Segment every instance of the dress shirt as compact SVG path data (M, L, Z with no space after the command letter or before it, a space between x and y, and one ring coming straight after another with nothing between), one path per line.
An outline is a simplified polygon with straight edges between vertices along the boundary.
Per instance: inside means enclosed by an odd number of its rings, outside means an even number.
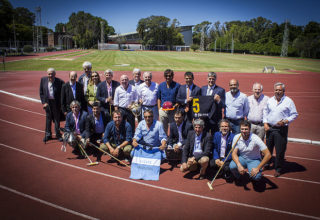
M76 99L76 83L72 84L73 83L69 82L71 87L74 99Z
M291 98L288 97L284 95L281 99L279 103L275 97L270 98L267 103L266 107L264 108L263 115L263 121L264 123L268 123L272 126L275 126L278 122L282 120L286 120L290 123L297 118L298 114L294 103Z
M179 83L172 81L168 88L167 89L167 84L166 82L162 82L159 86L158 91L158 99L160 99L161 103L161 108L163 104L163 103L167 101L171 101L173 105L176 103L176 98L180 85Z
M154 147L160 147L163 140L167 141L167 136L165 132L164 131L162 123L158 121L154 120L150 128L148 130L145 120L142 120L138 125L135 132L134 137L137 141L137 142L143 139L146 143Z
M226 93L226 117L234 120L241 119L248 115L249 109L248 99L247 96L239 91L233 97L230 91Z
M149 88L145 82L141 84L137 89L138 96L138 100L142 99L142 105L153 106L157 104L157 100L158 84L154 82L151 82L151 84Z
M79 121L80 117L80 113L79 112L77 117L74 113L73 116L75 123L75 132L76 134L80 134Z
M132 129L129 123L124 121L120 124L119 130L117 130L116 126L113 120L107 124L103 138L103 142L106 143L108 142L111 143L118 145L122 144L125 141L131 142L132 138Z
M116 88L115 92L114 101L114 105L120 107L125 108L129 108L127 107L133 103L131 102L137 102L137 95L135 87L129 84L126 90L122 85L121 85Z
M48 99L54 99L54 97L53 84L54 83L48 80Z
M101 116L102 113L100 113L100 116L98 120L96 117L94 117L95 121L95 133L96 133L100 134L104 132L105 130L102 118L102 114Z
M214 84L211 88L208 84L207 95L207 96L211 96L213 93L213 91L215 87L215 86Z
M225 157L226 148L227 146L226 147L227 143L227 137L228 135L223 136L221 133L221 144L220 153L220 157L223 158Z
M262 122L263 120L263 110L266 105L269 98L270 97L263 95L265 94L261 94L258 100L252 95L248 97L249 107L248 120L254 122Z
M177 125L179 137L179 143L182 143L183 142L182 131L182 127L184 122L182 122L179 127L178 125Z
M202 153L201 142L202 132L199 136L195 134L195 139L194 148L193 155L196 156Z
M89 81L89 79L91 76L88 77L86 74L83 78L83 82L84 94L86 94L87 88Z
M237 148L238 148L238 155L246 159L254 160L259 159L261 159L261 155L260 152L266 149L267 149L267 147L260 137L252 133L251 133L249 137L246 141L241 137L237 143L238 144L234 147ZM233 140L233 146L236 141L241 134L236 134Z

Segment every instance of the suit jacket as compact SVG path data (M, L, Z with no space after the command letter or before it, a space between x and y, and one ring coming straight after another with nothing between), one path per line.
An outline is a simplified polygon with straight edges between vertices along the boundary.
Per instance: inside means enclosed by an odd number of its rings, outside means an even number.
M182 158L182 163L188 162L187 161L189 157L193 157L194 148L195 140L195 131L190 131L188 134L188 135L185 146L183 149ZM195 159L198 160L202 157L207 155L209 158L212 151L212 137L210 133L207 133L203 131L201 139L201 145L202 151L201 155L196 157Z
M187 85L181 85L178 91L176 100L178 101L176 102L183 106L187 105L186 104L185 101L187 97L187 95L186 91ZM191 90L190 97L200 96L201 94L201 89L197 86L194 84ZM192 103L189 103L189 107L193 106L192 105Z
M55 78L53 85L54 98L56 102L57 108L60 109L61 105L61 90L64 83L64 81L58 78ZM43 104L48 103L48 97L49 93L48 88L48 77L42 77L40 83L39 93L42 105Z
M216 85L215 86L214 90L213 88L213 92L212 96L215 96L213 95L217 94L220 96L221 100L219 104L216 103L216 111L211 113L209 117L212 122L213 120L216 124L217 123L222 119L222 109L225 108L225 90L222 88ZM203 86L201 89L201 95L206 97L207 93L208 86Z
M86 102L84 97L83 86L78 82L76 82L76 98L73 97L73 94L72 89L69 81L62 86L61 95L61 104L62 112L70 112L71 110L70 105L73 100L75 100L79 101L81 105L81 109L86 111L87 109L87 107Z
M65 126L66 131L70 132L74 132L76 128L76 124L74 119L73 114L72 112L69 112L66 117L66 121ZM86 125L87 112L83 111L80 111L79 123L79 127L80 131L82 137L85 137L85 127L86 129L85 123Z
M78 78L78 82L83 85L84 84L83 79L86 75L86 73L84 73ZM89 77L90 79L91 74Z
M131 85L135 86L135 84L134 80L129 80L128 84L129 83ZM141 85L144 81L140 79L139 81L139 85Z
M219 131L214 134L213 143L213 159L215 160L220 158L221 146L221 141L222 133ZM227 139L225 155L224 156L226 157L231 149L232 147L232 142L235 135L233 133L229 132L228 136L227 134ZM231 153L228 158L227 158L223 160L230 161L232 158Z
M109 105L109 104L105 103L106 98L108 98L109 97L107 89L106 81L102 81L98 86L96 95L98 100L100 101L101 106L105 108L106 109L108 109ZM114 96L116 88L120 85L120 83L116 81L112 80L112 99L114 99Z
M168 144L172 146L177 143L179 142L179 135L178 128L175 122L171 122L173 123L170 123L170 132ZM183 137L182 145L185 145L186 140L188 136L189 131L193 130L193 127L191 123L187 121L184 121L182 125L182 139Z
M94 114L91 114L87 116L85 129L86 131L86 138L90 138L95 132L95 119L93 115ZM106 115L103 110L102 112L101 110L102 119L104 127L105 129L107 125L111 120L111 118L109 114Z

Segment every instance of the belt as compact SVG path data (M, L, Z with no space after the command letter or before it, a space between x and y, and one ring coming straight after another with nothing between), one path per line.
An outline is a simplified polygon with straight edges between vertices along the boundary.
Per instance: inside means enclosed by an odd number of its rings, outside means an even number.
M158 105L156 104L154 105L142 105L142 107L145 107L152 108Z
M257 125L263 125L263 122L262 122L248 121L252 124Z
M240 121L245 119L243 118L235 119L227 118L226 119L232 122L233 121Z

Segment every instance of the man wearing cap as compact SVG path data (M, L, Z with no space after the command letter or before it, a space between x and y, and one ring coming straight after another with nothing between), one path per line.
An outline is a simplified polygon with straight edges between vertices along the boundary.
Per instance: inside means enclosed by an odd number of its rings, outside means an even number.
M83 85L83 89L85 95L86 93L88 84L92 73L91 70L92 70L92 66L91 62L87 61L85 61L82 66L83 66L84 73L79 77L78 82Z
M174 121L174 113L172 110L176 108L178 105L178 103L176 103L176 99L180 84L174 81L173 80L174 76L174 72L170 69L166 69L168 70L165 70L164 75L166 81L161 83L159 86L158 91L158 102L159 114L160 122L162 122L166 135L168 132L168 124Z
M212 151L212 136L208 133L204 131L204 121L201 119L196 119L193 124L194 128L194 131L190 131L187 138L185 146L183 149L182 158L182 164L180 168L182 172L190 171L192 172L197 170L199 164L200 166L200 174L199 179L205 179L206 169L209 162L209 157Z
M120 85L120 83L114 80L112 80L113 76L113 72L111 69L107 69L104 74L105 74L106 80L100 83L98 86L96 95L98 100L100 101L101 105L103 111L108 112L111 116L112 111L114 110L113 103L114 96L116 88Z
M194 77L193 73L191 72L187 72L184 74L186 85L181 85L178 91L177 97L177 101L180 105L180 108L184 110L186 115L186 119L190 122L192 122L193 117L192 110L192 103L193 97L201 95L201 89L193 83Z
M251 124L251 132L257 135L264 141L265 133L263 121L263 110L265 107L269 98L270 97L266 96L262 93L263 89L263 88L262 84L258 83L254 83L253 86L253 95L252 95L248 97L249 107L248 119Z
M130 109L132 105L133 104L137 102L137 96L136 87L129 84L128 83L129 80L127 75L122 75L120 78L121 85L116 88L114 98L114 105L116 110L120 109L121 113L122 111L123 120L126 120L131 126L132 130L135 130L135 117Z
M153 116L156 121L159 117L157 102L158 83L152 82L152 73L150 72L144 72L143 76L144 80L144 84L143 82L137 89L138 96L138 100L141 104L142 110L141 116L142 114L142 119L144 119L143 116L145 114L143 114L145 110L150 109L153 111Z
M60 123L61 101L61 90L64 83L61 79L55 77L56 73L54 68L49 68L47 71L47 76L41 78L39 93L43 109L44 109L46 113L46 117L45 136L42 141L46 142L52 139L51 122L53 121L55 125L55 130L56 136L61 142L62 140L60 129Z
M129 80L129 84L133 86L137 86L136 87L140 85L145 81L141 80L141 73L140 69L136 68L134 68L132 73L133 75L133 79L131 80Z
M274 165L275 171L274 176L277 177L283 173L284 159L287 146L288 132L288 125L292 122L298 117L298 113L296 109L295 105L291 98L287 97L285 94L285 85L280 82L274 84L274 96L269 99L265 108L263 112L263 118L264 126L266 133L266 143L272 155L275 146L276 151L276 156Z

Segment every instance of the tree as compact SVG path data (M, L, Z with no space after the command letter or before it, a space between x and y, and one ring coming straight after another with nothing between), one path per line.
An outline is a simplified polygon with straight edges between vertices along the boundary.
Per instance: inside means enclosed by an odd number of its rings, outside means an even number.
M3 41L8 41L11 36L9 25L12 24L13 16L12 17L13 13L14 10L11 4L8 0L0 0L0 19L2 24L0 26L0 40Z
M204 47L205 49L207 44L208 45L210 43L209 32L210 27L212 23L208 21L204 21L199 24L195 25L193 29L193 43L196 44L200 45L201 41L201 36L203 31L204 33Z

